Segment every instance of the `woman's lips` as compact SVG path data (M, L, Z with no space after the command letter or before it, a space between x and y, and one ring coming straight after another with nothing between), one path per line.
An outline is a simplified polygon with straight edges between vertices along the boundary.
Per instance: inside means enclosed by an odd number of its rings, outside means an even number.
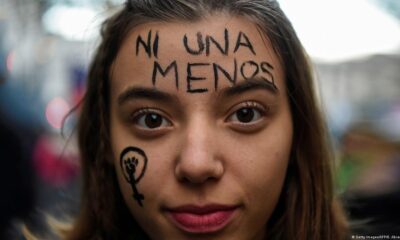
M187 232L194 233L210 233L218 231L225 227L229 223L238 207L237 206L219 205L210 205L202 206L190 205L186 205L175 208L167 209L167 213L174 224L179 228Z

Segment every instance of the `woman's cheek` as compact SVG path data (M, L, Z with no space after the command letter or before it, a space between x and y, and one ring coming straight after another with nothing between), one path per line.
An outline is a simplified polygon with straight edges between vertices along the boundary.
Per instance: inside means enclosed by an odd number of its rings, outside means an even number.
M156 146L150 143L139 143L134 146L125 146L117 157L119 161L115 161L115 166L117 169L118 177L121 189L127 202L131 205L135 205L138 207L147 207L158 195L162 191L162 187L173 178L173 171L171 167L171 151L167 152L166 150L171 149L171 146L165 146L163 144ZM131 142L138 142L137 140Z

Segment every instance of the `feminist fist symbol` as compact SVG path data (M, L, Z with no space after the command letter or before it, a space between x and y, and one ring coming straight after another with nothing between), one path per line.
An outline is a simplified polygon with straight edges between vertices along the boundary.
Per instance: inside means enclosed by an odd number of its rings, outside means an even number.
M147 158L143 150L135 147L126 147L121 154L120 159L121 168L122 168L124 176L127 181L131 185L133 193L133 198L137 201L140 206L143 206L144 195L138 192L136 185L140 180L143 176L145 172L147 164Z
M134 178L133 180L136 169L137 164L138 166L138 159L134 157L130 158L127 158L124 162L126 169L127 172L130 179L129 178L129 182L135 181Z

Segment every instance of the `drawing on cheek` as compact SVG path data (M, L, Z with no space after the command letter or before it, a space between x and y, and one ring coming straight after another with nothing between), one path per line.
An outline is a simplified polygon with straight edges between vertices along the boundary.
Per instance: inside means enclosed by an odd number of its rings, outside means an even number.
M120 155L120 163L123 174L128 183L131 185L133 193L133 198L138 202L139 206L144 207L142 202L144 199L144 195L139 192L137 188L137 183L143 178L147 165L147 158L144 151L139 148L130 146L125 148Z

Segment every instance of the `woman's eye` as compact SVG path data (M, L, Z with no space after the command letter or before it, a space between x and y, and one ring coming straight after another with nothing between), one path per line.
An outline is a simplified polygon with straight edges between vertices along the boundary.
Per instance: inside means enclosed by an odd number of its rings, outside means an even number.
M237 122L244 124L246 124L259 120L261 117L262 119L262 113L257 108L251 107L244 107L237 110L230 116L228 120L230 121Z
M146 112L138 115L135 119L135 123L141 127L141 128L152 129L164 127L171 126L171 125L170 121L166 119L166 118L159 114L154 112Z

